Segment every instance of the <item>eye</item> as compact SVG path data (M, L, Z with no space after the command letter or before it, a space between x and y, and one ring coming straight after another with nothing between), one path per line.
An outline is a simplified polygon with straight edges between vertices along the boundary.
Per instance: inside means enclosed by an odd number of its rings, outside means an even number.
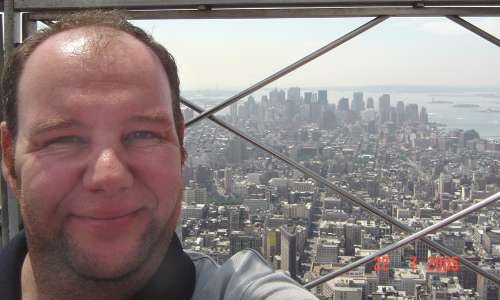
M149 131L133 131L135 132L128 133L123 139L123 144L127 144L148 145L153 143L157 143L161 141L162 139L161 135L157 133Z
M45 146L61 144L81 144L85 143L85 141L82 137L74 136L60 136L62 137L57 137L48 141Z

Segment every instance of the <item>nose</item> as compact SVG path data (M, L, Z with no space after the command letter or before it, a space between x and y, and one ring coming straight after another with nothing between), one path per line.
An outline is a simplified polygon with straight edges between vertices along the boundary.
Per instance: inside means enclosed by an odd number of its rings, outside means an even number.
M93 192L101 192L109 196L114 195L119 192L125 191L131 187L133 183L133 176L125 163L124 163L113 149L103 149L97 154L96 158L91 160L84 175L83 182L84 187Z

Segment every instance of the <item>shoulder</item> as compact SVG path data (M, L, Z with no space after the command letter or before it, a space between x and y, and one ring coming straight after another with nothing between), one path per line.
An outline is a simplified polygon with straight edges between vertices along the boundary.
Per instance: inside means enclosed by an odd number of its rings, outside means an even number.
M22 232L12 239L0 253L0 294L2 299L20 299L20 287L21 267L27 252L26 240L24 234Z
M235 299L317 299L311 294L305 290L296 282L282 272L274 272L261 255L253 250L249 249L238 252L234 255L222 265L218 265L214 260L205 255L192 252L187 252L191 258L195 266L196 272L196 286L192 300L203 299L225 299L223 300Z

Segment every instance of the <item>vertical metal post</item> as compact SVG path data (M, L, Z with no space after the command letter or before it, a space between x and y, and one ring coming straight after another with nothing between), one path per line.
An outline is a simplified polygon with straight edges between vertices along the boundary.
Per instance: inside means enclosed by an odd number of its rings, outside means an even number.
M4 20L4 28L3 51L4 49L3 58L5 62L7 59L11 55L14 48L14 0L3 0L4 14L3 16ZM11 229L9 225L9 197L7 189L7 184L2 175L2 179L0 181L0 191L2 198L2 245L6 245L10 239L11 233L10 234Z
M19 42L22 42L31 35L37 31L37 22L30 19L30 13L22 13L21 18L21 41Z
M3 41L3 16L4 15L0 14L0 75L3 69L4 56Z
M14 0L4 0L4 24L5 28L4 33L4 58L10 57L13 50L14 44Z
M2 229L2 233L1 246L3 249L3 246L7 244L10 239L9 234L10 236L9 223L9 209L8 198L7 185L2 175L1 177L0 182L1 201L2 203L2 225L1 223Z
M8 212L8 199L6 187L6 183L3 177L0 174L0 193L2 210L1 221L2 235L0 243L0 248L7 244L9 237ZM3 15L0 15L0 75L3 71L4 59L4 47L3 38L4 40L3 31ZM1 157L0 162L1 164Z

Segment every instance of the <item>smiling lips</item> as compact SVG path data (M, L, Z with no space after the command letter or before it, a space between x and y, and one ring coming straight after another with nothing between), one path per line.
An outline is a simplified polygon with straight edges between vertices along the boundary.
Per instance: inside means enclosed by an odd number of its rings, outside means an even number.
M116 212L108 211L110 212L102 211L98 211L94 213L83 214L79 215L78 214L74 214L70 217L74 217L78 219L85 219L99 221L110 221L115 220L129 216L137 213L140 209L136 209L136 210L127 211L123 212Z
M126 228L132 224L137 222L140 218L143 209L136 209L123 212L101 211L96 211L92 213L84 214L80 215L74 214L70 216L70 221L78 226L82 226L89 230L94 231L105 231L109 232L122 230L126 230Z

